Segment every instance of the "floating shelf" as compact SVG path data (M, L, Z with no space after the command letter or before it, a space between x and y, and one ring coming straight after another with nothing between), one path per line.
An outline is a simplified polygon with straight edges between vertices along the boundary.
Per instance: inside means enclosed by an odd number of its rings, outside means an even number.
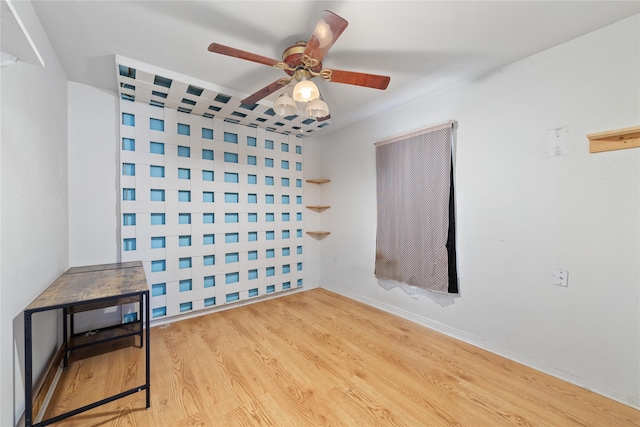
M586 135L590 142L589 147L589 152L592 153L640 147L640 126L633 127L591 134Z
M306 208L317 211L317 212L321 212L325 210L330 208L332 206L324 205L317 205L313 206L306 206Z
M307 179L306 182L316 184L323 184L327 183L331 181L330 179Z
M307 231L306 233L311 236L318 237L324 237L330 234L330 232L326 231Z

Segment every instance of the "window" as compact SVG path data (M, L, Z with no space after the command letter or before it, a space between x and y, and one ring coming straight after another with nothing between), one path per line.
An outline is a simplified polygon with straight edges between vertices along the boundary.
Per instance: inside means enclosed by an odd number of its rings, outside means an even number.
M155 142L150 142L150 153L155 154L164 154L164 145L163 143Z
M212 129L202 128L202 138L205 139L210 139L212 140L214 138Z
M202 172L202 180L205 181L214 181L214 171L204 170Z
M207 160L214 160L214 154L213 150L207 149L202 149L202 159Z
M164 177L164 167L162 166L157 166L151 165L150 168L150 176L153 177Z
M178 156L181 157L190 157L190 147L182 146L178 146Z
M179 224L191 224L191 213L180 213L178 214Z
M189 136L190 134L190 125L178 123L177 129L177 133L181 135L185 135Z
M226 132L224 132L224 141L227 142L236 144L238 143L238 139L237 134Z
M159 119L155 119L151 118L150 121L150 129L153 130L160 131L164 131L164 121Z
M452 173L452 121L378 142L376 146L377 198L377 225L375 271L376 277L441 293L458 293L455 260L455 229ZM396 209L387 209L392 205Z
M133 139L127 138L123 138L122 141L122 150L129 151L135 151L135 140Z
M189 180L191 177L190 173L190 169L186 168L178 168L178 179L182 179Z
M151 247L152 249L165 248L166 246L166 238L164 237L152 237L151 240Z

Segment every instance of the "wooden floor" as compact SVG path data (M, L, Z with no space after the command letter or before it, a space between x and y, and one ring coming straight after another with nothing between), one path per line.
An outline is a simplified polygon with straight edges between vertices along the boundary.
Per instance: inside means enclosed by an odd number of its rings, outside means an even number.
M321 289L315 289L151 329L151 409L145 409L144 391L59 422L56 426L168 426L379 426L640 426L640 412L626 406L397 317ZM116 351L78 360L65 371L50 405L47 417L144 383L144 356L138 347L128 347Z

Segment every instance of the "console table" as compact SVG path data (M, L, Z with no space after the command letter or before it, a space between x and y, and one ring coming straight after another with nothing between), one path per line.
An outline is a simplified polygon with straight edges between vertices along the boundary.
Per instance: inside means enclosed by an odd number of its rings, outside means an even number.
M150 408L150 383L149 290L144 270L141 261L129 262L70 268L57 279L24 310L25 342L25 423L27 427L48 425L69 417L146 389L146 407ZM145 347L146 371L146 382L142 385L46 420L35 423L33 419L32 332L32 315L37 312L63 309L63 342L64 358L63 367L67 367L69 352L75 349L132 336L139 335L140 347ZM73 318L75 313L120 305L139 302L140 318L135 321L101 329L87 336L75 333ZM71 334L68 330L69 320L71 324Z

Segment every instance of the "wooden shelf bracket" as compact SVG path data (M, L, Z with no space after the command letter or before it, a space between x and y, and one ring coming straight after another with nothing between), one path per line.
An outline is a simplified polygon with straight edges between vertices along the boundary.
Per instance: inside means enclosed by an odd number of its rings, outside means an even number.
M589 141L589 152L592 153L640 147L640 126L626 128L590 134L586 135Z

